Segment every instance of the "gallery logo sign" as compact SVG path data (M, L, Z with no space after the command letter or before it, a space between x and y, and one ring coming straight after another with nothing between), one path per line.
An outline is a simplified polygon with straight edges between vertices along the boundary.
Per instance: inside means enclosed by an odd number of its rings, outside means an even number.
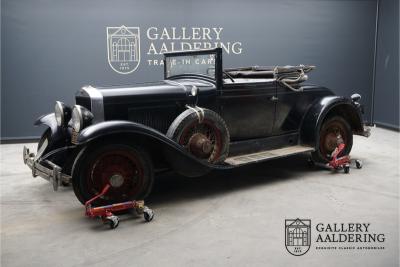
M112 69L117 72L121 74L127 74L131 73L137 69L139 65L140 61L140 31L139 27L127 27L123 25L120 27L107 27L107 44L108 62Z
M372 230L371 223L367 222L356 222L338 223L340 222L326 223L321 222L315 223L315 219L314 222L316 239L314 240L315 244L314 249L320 251L341 251L384 250L385 248L384 244L386 237L384 233ZM301 256L308 252L311 246L311 219L285 219L285 246L288 252L295 256Z
M159 27L151 26L147 28L142 28L142 38L140 35L140 27L128 27L123 25L119 27L107 27L107 52L108 62L111 68L118 73L123 74L128 74L133 72L138 69L139 64L146 64L147 66L164 67L163 54L166 52L205 49L212 49L218 47L222 48L224 53L236 55L243 54L242 42L223 38L224 27L187 27L183 26L179 27ZM141 47L143 52L141 57Z
M298 219L285 219L285 244L287 251L291 254L295 256L300 256L305 254L309 249L311 245L311 219L302 219L296 218Z

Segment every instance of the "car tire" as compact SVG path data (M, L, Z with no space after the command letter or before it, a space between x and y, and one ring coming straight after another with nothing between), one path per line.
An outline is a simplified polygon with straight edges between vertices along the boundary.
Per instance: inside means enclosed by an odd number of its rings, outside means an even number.
M225 122L218 114L210 110L196 107L194 108L189 108L183 112L173 121L168 130L166 135L171 139L188 149L190 153L196 157L214 164L220 163L224 161L228 155L230 138L229 132Z
M145 151L138 147L125 144L111 144L103 145L99 144L93 145L81 151L81 154L76 158L73 169L72 182L75 194L81 203L84 204L89 200L101 192L106 185L110 184L111 186L105 196L96 200L93 205L105 205L133 200L143 200L151 191L154 179L154 172L152 162L149 155Z
M321 163L325 163L329 162L331 154L338 144L337 138L339 133L345 145L345 149L339 156L349 155L352 148L353 142L353 135L351 127L347 121L343 117L339 116L333 116L325 120L321 126L316 144L315 152L312 153L312 159L316 162Z

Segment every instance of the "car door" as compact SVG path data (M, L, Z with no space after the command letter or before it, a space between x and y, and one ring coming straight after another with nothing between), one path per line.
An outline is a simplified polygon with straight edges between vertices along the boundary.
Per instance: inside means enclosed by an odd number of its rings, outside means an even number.
M279 135L289 133L298 132L301 124L303 116L310 106L314 100L319 94L317 90L313 95L308 90L302 91L294 91L280 84L277 84L276 112L273 133L275 135Z
M276 86L272 83L232 83L223 85L218 97L218 101L220 109L220 114L227 124L232 141L266 137L272 135L275 115Z

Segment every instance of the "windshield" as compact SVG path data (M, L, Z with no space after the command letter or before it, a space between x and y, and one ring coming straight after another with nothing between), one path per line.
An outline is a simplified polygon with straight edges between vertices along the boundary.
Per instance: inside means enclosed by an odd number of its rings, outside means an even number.
M216 57L215 53L199 54L191 54L189 53L185 55L170 55L166 56L165 61L166 66L165 70L166 72L165 74L166 78L177 75L188 74L198 74L208 76L215 79L215 67Z

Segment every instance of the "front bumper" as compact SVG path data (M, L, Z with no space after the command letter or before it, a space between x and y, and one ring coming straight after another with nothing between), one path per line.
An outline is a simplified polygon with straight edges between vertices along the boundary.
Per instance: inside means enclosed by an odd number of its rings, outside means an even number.
M32 170L32 176L35 177L39 176L47 180L53 184L54 191L57 191L59 186L71 183L72 177L61 172L61 167L47 160L45 160L42 162L51 167L49 168L43 165L41 161L39 161L35 158L35 154L30 152L28 148L24 146L23 151L23 159L24 163Z

